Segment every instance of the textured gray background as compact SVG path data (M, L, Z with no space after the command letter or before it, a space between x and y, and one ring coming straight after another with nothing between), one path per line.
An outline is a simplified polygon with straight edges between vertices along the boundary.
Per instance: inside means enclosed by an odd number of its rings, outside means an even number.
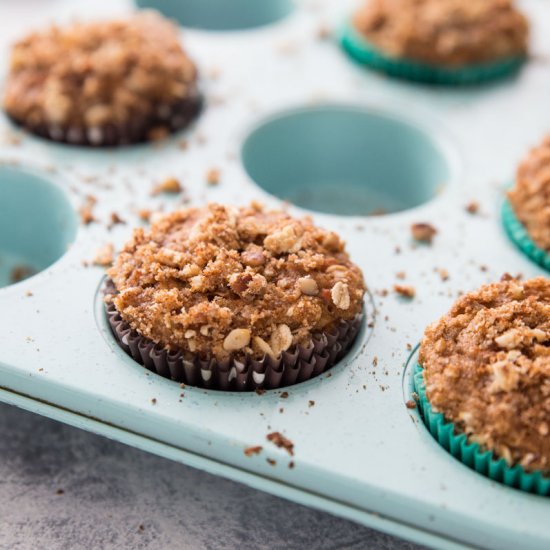
M0 549L19 550L43 548L48 550L85 548L92 549L188 548L193 549L333 549L337 548L415 550L419 547L333 517L143 452L106 439L0 403Z

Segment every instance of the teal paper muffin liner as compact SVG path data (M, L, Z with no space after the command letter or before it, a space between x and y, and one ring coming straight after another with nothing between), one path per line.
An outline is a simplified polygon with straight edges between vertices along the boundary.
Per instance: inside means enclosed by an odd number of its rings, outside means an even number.
M507 199L505 199L501 210L502 219L505 230L511 240L528 258L548 271L550 271L550 254L536 245L525 227L516 216L511 204Z
M367 41L354 27L349 21L345 26L340 41L343 48L353 59L376 70L383 72L391 76L419 82L444 85L461 85L476 84L496 79L515 72L525 61L525 57L508 58L491 63L479 64L464 67L452 68L431 65L406 59L402 59L386 55Z
M442 414L433 411L426 394L423 368L417 363L413 378L414 388L418 396L418 405L421 416L427 428L440 445L444 448L454 457L464 464L482 475L511 487L543 496L550 496L550 478L546 477L540 472L527 473L520 464L511 468L503 458L495 458L492 451L484 451L478 443L469 443L467 435L456 430L454 423L447 422Z

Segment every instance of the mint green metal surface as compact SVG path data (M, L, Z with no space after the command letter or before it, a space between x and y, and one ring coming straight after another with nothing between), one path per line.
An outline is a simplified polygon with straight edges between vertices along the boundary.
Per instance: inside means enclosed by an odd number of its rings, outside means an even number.
M431 65L406 59L402 59L386 55L367 41L354 27L350 21L345 25L341 38L341 45L353 59L374 69L388 74L392 76L409 80L442 85L469 85L478 84L500 78L515 72L526 61L523 57L504 59L500 61L457 68Z
M550 254L536 245L531 238L526 228L519 220L516 216L510 202L506 198L502 205L502 220L506 232L512 241L517 247L521 251L534 262L550 272Z
M63 256L25 282L0 288L0 399L289 498L437 548L546 549L550 544L550 500L505 486L462 466L432 438L417 413L404 406L410 397L409 368L403 375L410 342L418 341L426 325L446 312L458 294L512 271L535 277L543 270L516 251L500 226L501 183L529 148L548 131L547 109L550 72L543 63L528 63L515 80L505 80L493 87L451 88L413 86L402 80L386 79L349 62L334 43L317 39L319 26L341 22L356 4L350 0L303 0L289 17L253 31L224 33L184 30L182 40L202 71L207 108L194 127L163 143L103 151L60 146L19 133L20 145L11 145L5 135L17 131L0 115L0 166L35 166L42 179L63 192L64 201L51 201L49 210L62 213L65 200L78 210L90 193L98 199L93 211L97 222L81 227ZM182 388L139 367L114 344L105 324L98 289L105 271L90 264L99 248L111 242L117 251L130 236L132 227L144 225L136 212L141 209L170 211L185 204L198 207L210 201L244 205L254 199L277 209L285 205L280 198L300 187L274 181L277 169L291 175L293 164L309 196L288 210L295 215L311 215L315 223L341 234L352 258L363 271L378 310L370 331L362 333L351 355L329 374L289 389L287 399L278 392L246 395ZM134 8L130 0L59 1L0 4L0 17L7 31L0 36L0 63L5 74L9 41L49 20L60 22L123 14ZM539 27L533 46L542 53L550 52L550 20L543 2L526 0L526 10ZM410 225L427 221L439 229L432 246L416 246L410 239ZM406 302L389 292L399 271L406 271L406 283L416 287L416 299ZM150 196L153 186L167 177L178 177L185 188L184 194ZM343 174L334 195L312 185L321 165L331 177ZM293 458L265 439L270 431L280 431L295 443ZM393 213L376 216L355 215L375 203L375 190L383 194L382 206ZM220 184L208 187L204 176L212 167L220 169ZM463 207L474 199L481 204L480 214L472 217ZM293 131L273 132L273 120L284 120ZM332 139L307 140L314 131L333 133ZM263 453L249 458L243 449L261 444ZM113 211L126 222L109 228ZM435 268L447 268L451 277L443 282ZM0 201L0 216L13 216ZM266 155L264 171L254 155ZM6 17L7 4L20 15ZM394 165L390 171L379 157ZM262 143L272 144L269 155Z

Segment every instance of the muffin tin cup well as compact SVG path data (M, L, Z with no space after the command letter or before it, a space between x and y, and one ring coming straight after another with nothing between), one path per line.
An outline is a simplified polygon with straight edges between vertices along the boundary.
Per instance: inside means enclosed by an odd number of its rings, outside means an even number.
M420 365L416 363L413 378L413 385L418 397L418 405L422 419L431 434L443 448L458 460L470 468L487 477L513 488L543 496L550 496L550 478L546 477L539 471L531 473L526 472L521 465L510 467L503 458L496 459L491 450L483 451L478 443L469 443L467 435L456 430L454 423L446 421L443 414L434 411L427 397L423 370Z
M367 41L354 27L350 20L345 25L341 35L340 41L343 48L353 59L365 65L394 77L431 84L448 85L452 86L461 85L474 85L494 80L511 74L517 71L525 61L525 57L506 58L498 61L455 68L431 65L411 60L388 56Z
M395 214L423 206L436 198L457 180L457 162L454 148L440 128L394 110L370 105L336 102L328 102L310 106L293 106L268 115L251 127L242 144L241 153L242 164L249 178L266 192L303 209L341 216L377 216Z
M47 269L64 255L75 238L77 230L76 216L70 203L63 191L51 178L49 174L30 167L23 168L15 164L1 164L0 169L0 288L22 281Z
M503 225L507 234L513 243L531 260L545 269L550 272L550 254L536 245L530 236L527 230L517 217L508 199L504 199L501 212Z
M233 31L265 26L276 22L286 17L293 11L294 5L293 0L184 0L136 0L136 5L141 8L150 8L157 9L165 15L178 21L182 26L215 31Z
M35 125L10 117L13 123L38 136L52 141L70 145L92 147L113 147L134 144L151 141L151 133L156 129L160 128L169 133L174 133L184 129L198 116L203 106L203 98L196 89L186 98L171 104L158 104L155 113L145 117L136 117L125 124L111 123L101 126L87 128L78 126L65 126L57 124L45 124Z
M359 315L351 321L341 321L333 331L321 332L313 336L310 346L293 346L278 358L274 358L267 355L260 359L253 359L242 356L234 356L221 363L212 356L188 357L180 351L172 352L146 338L133 329L123 320L113 304L106 304L105 312L109 326L117 344L137 362L158 375L192 386L196 386L214 390L247 392L262 389L274 389L286 387L309 380L328 370L347 354L360 332L363 315ZM105 286L106 293L112 293L114 289L113 283L107 279Z

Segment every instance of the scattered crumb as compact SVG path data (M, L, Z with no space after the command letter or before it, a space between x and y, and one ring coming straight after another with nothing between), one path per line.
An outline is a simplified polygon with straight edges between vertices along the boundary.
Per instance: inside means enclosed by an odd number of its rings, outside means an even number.
M409 409L415 409L417 405L415 401L413 400L408 400L406 403L406 407Z
M11 270L10 277L10 281L12 284L20 282L30 277L35 274L35 270L29 266L23 265L17 265Z
M283 391L280 395L281 398L285 399L289 397L289 393L287 391Z
M138 526L138 530L142 532L146 529L145 528L143 524L141 524Z
M309 407L313 407L315 405L315 401L313 400L309 400L308 405Z
M370 212L368 215L373 216L382 216L388 213L387 212L384 208L377 208Z
M59 488L59 489L56 490L56 495L63 495L65 493L64 489Z
M122 219L116 212L112 212L110 218L110 222L108 226L108 229L110 229L116 225L122 225L126 224L125 220Z
M111 265L113 261L113 256L114 248L111 243L107 243L107 244L99 248L96 252L96 254L93 260L93 265L99 266L106 267Z
M298 45L295 41L287 40L278 44L276 49L278 53L282 55L289 56L295 55L298 51Z
M32 291L26 291L25 294L26 297L32 297L33 295Z
M522 274L518 274L514 276L509 273L506 272L501 276L500 281L512 281L510 280L520 281L523 277L523 275Z
M266 436L267 440L271 442L279 448L284 448L292 457L294 454L294 445L289 439L284 436L279 432L272 432Z
M272 465L270 466L275 466L276 464L276 460L269 458L266 459L266 460L268 464Z
M220 180L220 170L216 168L212 168L207 172L206 177L206 181L208 185L214 186L219 184Z
M432 225L428 223L415 223L411 225L411 233L414 240L420 242L431 244L435 235L437 234L436 228Z
M252 446L244 449L244 454L248 457L255 455L257 455L263 450L263 446Z
M151 401L152 404L155 405L157 404L157 400L156 398L152 398Z
M318 27L316 35L319 40L326 40L330 38L332 34L332 32L329 26L325 24L323 24Z
M182 192L183 188L179 180L173 177L170 177L154 186L151 192L151 196L155 196L163 193L167 193L176 194Z
M185 150L188 148L189 144L187 139L182 139L177 142L177 145L180 150Z
M478 202L476 201L471 201L465 206L465 210L470 214L474 215L478 213L479 211L480 206Z
M293 469L295 465L294 462L295 461L290 461L288 465L289 470L290 469Z
M437 271L442 281L447 281L449 278L449 273L447 269L443 268L437 268Z
M262 395L266 393L266 390L263 388L257 388L256 387L255 392L258 395Z
M84 203L79 210L80 218L81 216L81 221L84 225L88 225L93 222L97 221L93 213L93 208L97 202L97 199L92 195L87 195Z
M401 285L397 284L393 286L393 290L398 294L403 297L410 299L414 298L416 293L415 289L413 286L407 285Z
M396 278L400 280L404 280L406 277L406 273L403 271L401 271L396 273Z
M152 211L149 209L141 209L137 211L137 213L138 217L143 221L149 222L152 214Z

